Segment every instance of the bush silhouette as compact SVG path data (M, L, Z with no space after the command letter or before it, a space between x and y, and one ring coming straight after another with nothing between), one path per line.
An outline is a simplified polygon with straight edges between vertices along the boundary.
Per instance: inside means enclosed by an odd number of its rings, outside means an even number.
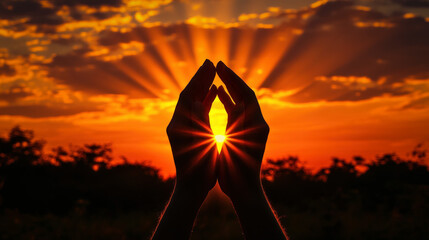
M44 153L45 141L34 139L34 132L15 126L5 138L0 138L0 226L2 226L1 239L17 239L20 234L47 239L56 239L59 235L49 235L51 226L63 228L73 219L86 219L83 225L77 225L80 238L86 239L141 238L149 236L158 215L168 200L174 184L174 179L164 179L156 168L147 163L131 164L126 158L114 160L112 144L87 144L67 148L60 146ZM317 171L308 169L296 156L278 159L267 159L262 172L263 185L269 198L292 239L425 239L429 234L429 172L426 163L426 151L420 143L406 159L394 154L385 154L370 160L357 156L350 161L333 157L330 165ZM222 226L228 221L237 221L231 209L211 211L209 206L204 206L203 216L204 222L196 228L204 232L216 232L216 230L204 230L216 226ZM24 227L12 234L17 225L14 220L23 213L37 220L27 220L20 224ZM61 238L71 239L76 230L71 230ZM229 206L228 203L213 205L214 199L208 202L216 208ZM126 219L127 226L119 224L112 219ZM94 224L96 230L89 231L85 228L86 224ZM41 237L37 234L44 229L47 236ZM43 218L47 226L38 224ZM228 236L239 236L240 232L232 233ZM112 224L106 223L104 219L111 219ZM116 229L117 235L113 234L111 229ZM210 236L204 235L203 239L210 239ZM232 227L229 231L235 231Z

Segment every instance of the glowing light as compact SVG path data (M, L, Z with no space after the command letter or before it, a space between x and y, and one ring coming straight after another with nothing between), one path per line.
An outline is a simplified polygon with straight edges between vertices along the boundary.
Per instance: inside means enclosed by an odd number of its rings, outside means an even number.
M223 143L225 141L226 137L223 135L216 135L215 138L217 143Z
M225 135L215 135L214 137L216 141L218 151L220 154L220 152L222 148L223 142L225 141L226 137Z
M209 113L210 125L213 133L214 141L217 145L218 151L220 153L222 146L226 139L226 133L227 117L228 117L223 105L218 98L217 96L216 98Z

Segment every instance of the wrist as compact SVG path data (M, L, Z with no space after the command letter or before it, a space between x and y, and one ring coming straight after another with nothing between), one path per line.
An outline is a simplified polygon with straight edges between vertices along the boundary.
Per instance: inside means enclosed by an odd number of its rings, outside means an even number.
M201 205L208 193L192 186L178 182L176 182L173 194L173 198L182 201L182 200L191 203L199 205L197 206Z
M258 181L258 182L241 190L240 194L230 196L230 198L234 206L241 207L251 207L263 200L265 200L265 195L260 181Z
M174 190L166 209L165 210L155 233L152 239L189 239L190 234L197 214L199 209L205 198L206 197L199 194L195 194L195 192L191 191L184 186L176 183Z

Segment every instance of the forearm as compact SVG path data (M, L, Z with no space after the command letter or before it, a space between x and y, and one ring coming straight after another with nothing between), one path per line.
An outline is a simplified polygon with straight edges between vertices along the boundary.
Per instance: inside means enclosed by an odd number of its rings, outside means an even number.
M152 240L175 239L189 239L191 233L195 218L201 205L206 197L206 194L197 194L190 192L184 187L178 186L176 185L170 200L152 237Z
M267 239L274 240L276 239L283 240L287 239L283 229L268 201L261 185L259 185L254 191L248 192L246 198L233 199L233 204L239 218L244 233L247 240L258 239Z

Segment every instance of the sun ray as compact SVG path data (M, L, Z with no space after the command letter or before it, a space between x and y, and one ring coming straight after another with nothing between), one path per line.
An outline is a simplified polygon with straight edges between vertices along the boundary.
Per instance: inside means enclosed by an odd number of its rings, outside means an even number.
M213 141L210 139L205 139L207 140L200 141L183 149L180 152L179 150L179 154L183 154L195 149L200 148L198 147L209 145L209 146L213 146Z
M250 51L249 51L254 43L253 41L249 41L249 39L254 39L255 33L256 33L255 29L249 28L251 27L247 27L240 30L236 29L230 29L231 33L229 41L230 50L228 58L230 63L234 69L236 69L238 74L245 79L246 73L248 69L247 67L252 58L250 56Z
M193 45L193 50L195 54L196 62L199 63L210 57L208 53L208 49L210 49L209 41L208 30L200 27L194 27L193 25L191 33L191 37Z
M214 140L216 141L218 149L219 152L226 137L226 127L228 119L227 113L226 112L222 104L218 98L217 96L215 100L213 103L212 108L209 113L210 126L212 130ZM220 140L222 135L224 137L222 141L217 141L219 138ZM215 137L219 135L218 139Z
M185 38L180 31L176 31L175 33L171 33L165 28L155 27L148 35L149 39L153 42L153 46L159 54L161 60L166 72L168 72L171 76L174 83L182 89L186 84L185 79L190 78L188 69L185 71L177 71L178 67L183 67L182 65L188 62L193 62L193 58L190 51L185 51L177 46L177 44L180 40ZM185 27L179 26L177 30L181 29Z
M142 74L137 72L134 68L129 65L122 62L123 61L119 61L115 64L118 69L119 69L129 76L129 77L133 79L147 89L154 95L158 97L162 97L161 92L161 90L159 86L156 81L156 85L151 83L151 82L144 80Z
M236 146L233 144L229 142L225 142L226 148L228 148L238 156L240 160L246 161L250 166L255 167L257 166L257 162L256 159Z
M193 159L192 158L193 162L192 164L188 170L189 171L199 163L200 163L200 160L204 158L207 154L208 153L210 152L214 145L214 143L210 143L212 144L207 144L205 148L202 150L198 152L197 156Z

